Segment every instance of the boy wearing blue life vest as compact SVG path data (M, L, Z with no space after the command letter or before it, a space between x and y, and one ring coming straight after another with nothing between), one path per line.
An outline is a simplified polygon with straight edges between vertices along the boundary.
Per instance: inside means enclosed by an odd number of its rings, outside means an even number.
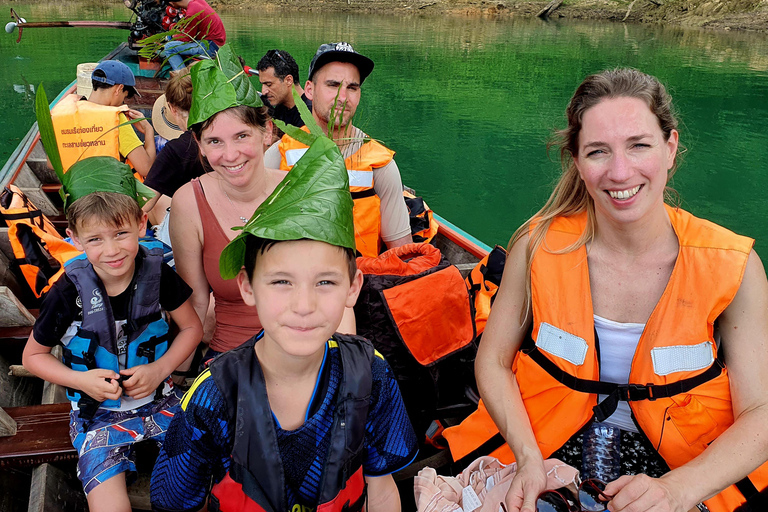
M352 202L343 156L329 138L316 135L309 149L221 254L220 269L223 278L236 278L244 301L255 308L264 329L245 344L215 358L182 399L181 412L173 419L153 472L150 494L154 511L198 510L207 504L207 510L278 512L332 512L344 510L400 511L400 497L391 474L409 464L417 453L417 442L391 369L365 338L336 334L345 309L354 305L362 284L362 274L356 267Z
M169 376L194 350L202 337L202 327L190 301L191 289L162 261L163 249L138 243L146 225L146 218L137 201L135 185L127 193L99 192L67 196L68 233L76 247L85 254L65 263L66 272L52 287L43 300L38 318L24 350L23 365L44 380L66 387L72 404L70 436L79 456L77 473L86 493L90 511L131 511L126 486L126 472L134 478L133 443L148 439L161 442L179 403ZM126 175L120 183L132 181L130 168L109 157L96 157L82 161L71 168L70 173L99 159L98 171L103 176L113 171ZM164 311L168 313L178 328L178 334L171 340ZM64 345L63 361L59 361L50 351L58 344Z

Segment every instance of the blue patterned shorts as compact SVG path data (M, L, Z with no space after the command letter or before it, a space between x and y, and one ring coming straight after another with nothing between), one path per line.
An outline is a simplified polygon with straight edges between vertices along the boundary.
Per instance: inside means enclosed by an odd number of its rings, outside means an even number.
M132 450L134 443L151 439L159 444L163 442L168 427L175 413L179 411L180 398L173 392L161 400L152 402L138 409L118 412L99 409L86 427L86 421L79 418L79 411L71 411L70 416L70 438L73 445L78 452L77 474L87 494L101 483L123 472L128 472L127 479L128 483L136 477L135 455Z

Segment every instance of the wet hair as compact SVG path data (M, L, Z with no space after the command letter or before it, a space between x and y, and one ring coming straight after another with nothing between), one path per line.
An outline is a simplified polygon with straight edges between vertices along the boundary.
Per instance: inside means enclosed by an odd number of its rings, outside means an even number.
M190 128L199 142L201 138L202 132L206 130L213 122L217 116L224 112L228 112L232 114L238 119L245 124L256 128L265 129L267 123L270 119L268 112L267 107L255 107L240 105L239 106L231 107L215 114L204 121L193 124Z
M74 233L78 233L78 228L89 222L100 222L116 227L123 226L132 222L141 222L143 213L136 200L124 194L112 192L93 192L74 201L67 210L66 215L69 229Z
M640 99L646 104L657 119L665 140L668 140L673 130L677 130L678 122L671 98L664 86L657 78L630 68L616 68L588 76L577 88L566 109L567 127L554 133L547 149L559 147L562 173L545 205L514 233L508 245L508 250L524 236L531 232L526 253L526 301L521 320L527 315L531 300L531 273L532 257L542 244L549 227L556 217L567 217L586 211L588 219L585 231L574 244L556 253L569 253L594 239L596 222L593 200L580 177L574 158L578 156L579 137L585 112L604 100L624 97ZM676 193L668 186L665 190L665 200L669 203L675 202ZM668 174L668 182L674 173L678 158ZM678 156L682 151L681 146L678 146Z
M246 237L246 245L244 261L244 267L249 281L252 281L257 257L263 254L272 247L277 244L283 242L250 235ZM356 251L345 247L336 247L341 251L343 251L346 259L349 276L349 283L353 282L357 271L356 258Z
M189 73L189 68L184 68L180 73L172 77L169 81L166 87L165 92L166 101L173 106L186 112L190 112L192 99L192 82Z
M287 75L292 75L294 84L299 84L299 69L297 64L293 57L287 51L275 49L267 52L260 60L257 65L257 68L260 72L273 66L275 76L283 81Z

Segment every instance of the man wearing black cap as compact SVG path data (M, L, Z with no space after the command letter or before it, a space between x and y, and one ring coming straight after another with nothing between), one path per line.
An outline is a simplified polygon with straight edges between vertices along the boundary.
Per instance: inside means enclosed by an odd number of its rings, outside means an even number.
M93 156L110 156L127 161L140 175L146 176L155 158L154 130L151 124L145 120L129 125L127 120L145 117L142 113L128 108L125 104L125 100L138 94L134 75L126 64L113 60L100 62L91 74L93 90L87 101L76 95L71 95L64 98L52 109L51 114L65 171L78 160ZM134 127L144 134L145 140L143 144L134 131ZM112 129L119 126L117 130Z
M354 218L357 250L364 256L377 256L381 249L380 240L389 248L412 242L408 212L402 194L402 183L398 167L393 159L394 153L375 140L364 141L369 137L351 123L361 98L361 85L374 68L372 60L355 51L349 43L341 42L321 45L312 60L309 69L308 80L305 85L305 94L312 102L312 113L315 120L327 135L336 142L344 157L349 176L350 188L354 201ZM306 146L285 135L278 146L281 156L280 169L289 170L306 150Z

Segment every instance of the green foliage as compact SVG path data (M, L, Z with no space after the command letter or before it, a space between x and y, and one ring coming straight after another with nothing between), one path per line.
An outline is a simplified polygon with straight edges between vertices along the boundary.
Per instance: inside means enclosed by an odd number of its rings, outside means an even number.
M226 44L219 49L214 59L202 61L191 68L191 77L193 85L193 94L188 123L190 126L208 119L215 114L232 107L242 105L261 107L263 103L236 55L234 54L231 45Z
M335 143L323 135L314 141L272 194L258 207L249 221L243 228L243 232L225 247L220 256L220 273L224 279L234 278L243 266L245 254L245 237L250 234L262 238L282 241L308 239L325 242L332 245L354 249L355 245L353 218L353 201L349 192L349 183L344 159Z
M147 37L138 42L139 47L138 54L142 57L150 59L160 55L164 48L166 42L172 39L182 37L195 43L201 47L209 58L211 57L209 43L204 40L198 40L190 35L190 25L197 25L198 21L195 20L202 14L202 11L192 16L180 19L170 30ZM168 58L163 61L163 65L167 62ZM202 39L208 34L203 34Z
M38 122L38 126L40 137L52 166L60 181L63 179L64 172L53 126L48 100L42 82L37 89L35 101L35 112Z
M112 192L124 194L136 199L141 207L154 196L154 192L134 177L133 172L129 166L112 157L106 156L98 156L86 158L76 163L61 177L64 206L65 210L76 200L93 192Z

